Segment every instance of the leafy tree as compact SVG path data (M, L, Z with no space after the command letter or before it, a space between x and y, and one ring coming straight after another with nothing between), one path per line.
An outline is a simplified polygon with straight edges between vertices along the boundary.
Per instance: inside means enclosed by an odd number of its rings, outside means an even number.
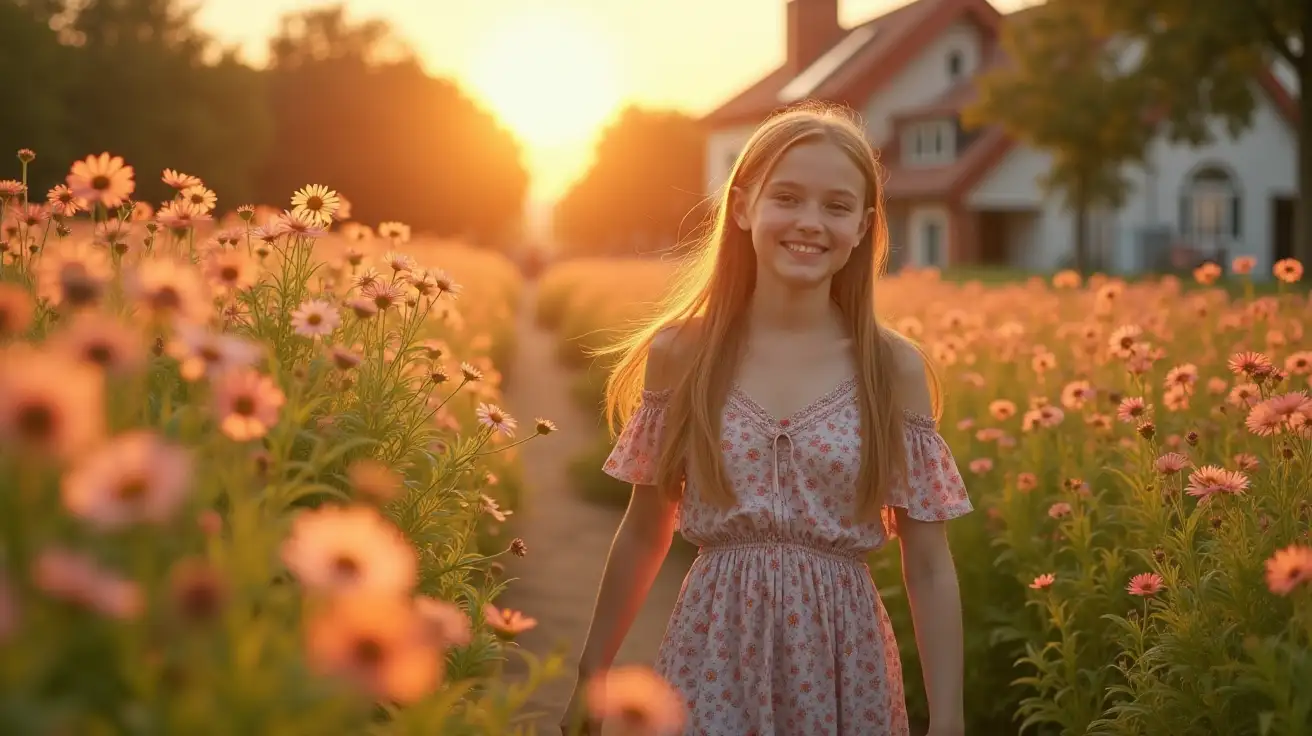
M1087 227L1089 212L1098 206L1119 207L1130 190L1124 173L1126 163L1140 163L1153 131L1146 117L1148 88L1137 79L1123 74L1117 63L1121 48L1110 40L1099 6L1080 0L1051 0L1028 10L1005 25L1001 41L1007 60L981 77L979 98L962 118L968 127L997 123L1013 138L1051 154L1054 163L1041 182L1046 192L1062 195L1066 206L1074 212L1075 265L1084 274L1091 268Z
M427 76L411 50L384 24L374 21L350 24L341 5L306 10L283 18L270 46L270 107L276 120L275 145L260 174L260 191L264 201L284 203L293 190L308 183L322 183L340 190L352 203L354 217L365 221L400 220L438 235L466 237L484 244L508 245L516 239L529 183L516 140L450 82Z
M1299 196L1295 232L1295 253L1306 262L1312 262L1312 102L1306 93L1312 83L1312 59L1307 48L1312 32L1312 6L1305 0L1088 0L1101 9L1111 29L1144 41L1145 54L1134 73L1147 85L1164 114L1168 133L1174 139L1197 144L1209 141L1207 121L1219 116L1235 134L1250 124L1261 90L1254 82L1256 75L1278 58L1290 64L1298 80L1298 168Z
M681 239L689 227L699 223L703 201L705 137L696 120L683 114L628 108L602 134L592 167L555 206L554 234L574 253L632 253L669 246Z

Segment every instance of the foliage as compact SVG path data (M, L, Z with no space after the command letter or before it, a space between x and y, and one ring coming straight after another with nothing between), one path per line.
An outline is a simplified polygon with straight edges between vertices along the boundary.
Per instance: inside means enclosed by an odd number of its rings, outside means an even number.
M1039 183L1047 190L1062 194L1068 207L1076 213L1074 238L1076 268L1085 274L1089 269L1087 214L1095 206L1120 207L1129 190L1124 165L1141 161L1154 129L1147 121L1148 101L1146 86L1121 72L1124 49L1119 43L1110 43L1097 4L1064 0L1054 0L1029 9L1005 25L1002 36L1003 60L981 76L979 98L964 115L966 125L1000 124L1009 136L1050 154L1053 163Z
M705 136L696 120L683 114L628 108L602 134L591 169L557 204L554 215L556 234L571 255L633 255L659 251L679 242L699 226L706 213L703 196Z
M1190 285L1172 275L1128 281L1097 275L1084 282L1072 272L1020 280L948 278L934 270L901 272L880 281L877 306L886 323L922 342L943 376L946 398L940 429L967 479L976 512L948 525L962 595L965 637L967 733L1098 734L1304 734L1312 709L1312 453L1311 417L1312 351L1304 325L1312 314L1312 295L1298 286L1302 268L1290 260L1276 265L1273 291L1263 294L1250 279L1251 262L1237 261L1224 279L1218 269L1199 269ZM555 267L544 276L539 305L563 326L574 309L591 316L590 329L620 325L666 285L671 269L658 262L581 261ZM871 556L871 571L898 637L910 712L923 723L929 712L895 544ZM615 502L621 489L605 485L599 469L611 441L599 431L597 444L575 462L576 484L599 502ZM1128 590L1136 575L1160 575L1161 589ZM1130 416L1136 397L1149 407L1140 417ZM1177 471L1158 458L1179 452Z
M6 114L0 117L0 140L44 152L28 171L34 189L44 191L63 179L59 164L87 150L114 150L149 172L170 166L195 173L231 201L278 201L309 178L337 186L350 181L356 216L372 221L405 220L418 229L483 245L502 246L516 238L529 180L515 139L450 81L429 77L386 24L373 19L349 24L340 5L285 15L270 45L271 69L256 70L195 28L195 7L175 0L0 0L0 58L6 68ZM159 181L142 181L139 196L155 202L169 195Z
M1307 49L1312 21L1312 8L1300 0L1256 0L1236 3L1225 0L1100 0L1096 3L1111 29L1141 43L1142 54L1133 74L1145 86L1156 108L1163 116L1167 136L1196 145L1214 140L1213 121L1220 120L1232 136L1251 124L1260 96L1271 94L1257 78L1275 62L1286 62L1298 82L1294 89L1308 90L1312 83L1312 64ZM1312 118L1307 96L1303 96L1296 126L1299 204L1295 255L1305 262L1312 262Z
M115 206L110 200L135 188L130 168L106 190L74 169L70 181L84 215L39 205L30 190L2 183L0 213L7 225L0 254L0 694L0 731L7 733L511 733L533 686L560 669L559 661L536 662L526 684L506 684L500 675L519 625L489 607L504 585L491 570L493 560L523 547L480 552L514 470L507 415L497 408L497 375L485 355L493 346L474 304L491 294L514 295L516 284L502 284L454 304L459 287L441 270L419 266L403 249L446 262L460 249L407 242L406 229L393 228L376 240L326 235L334 214L315 200L281 216L251 208L211 228L208 209L176 195L153 218L143 203ZM484 257L473 283L514 276L514 267ZM521 442L552 430L542 421ZM30 152L21 152L23 183ZM193 224L175 219L185 209Z

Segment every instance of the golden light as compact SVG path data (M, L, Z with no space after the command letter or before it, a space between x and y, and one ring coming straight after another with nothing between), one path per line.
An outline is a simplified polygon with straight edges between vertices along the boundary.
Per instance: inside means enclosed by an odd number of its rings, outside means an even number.
M478 95L518 137L530 146L553 147L587 140L619 106L619 88L614 61L599 34L588 29L580 20L555 12L514 15L495 31L471 64L469 80Z

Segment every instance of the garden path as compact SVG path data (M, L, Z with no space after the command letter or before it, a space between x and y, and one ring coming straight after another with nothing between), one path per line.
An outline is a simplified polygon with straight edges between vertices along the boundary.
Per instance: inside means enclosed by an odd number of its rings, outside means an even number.
M499 600L500 606L520 610L537 619L538 627L521 635L517 642L539 658L560 650L566 652L565 676L548 682L535 693L528 710L543 713L537 721L539 734L559 734L558 724L572 688L580 650L587 631L605 562L622 511L585 502L571 486L568 470L571 460L590 447L600 430L599 418L578 406L570 391L577 374L557 359L558 337L535 322L536 284L527 283L518 312L517 341L512 376L505 395L506 409L519 420L522 431L532 431L534 417L552 419L561 431L521 446L525 486L523 508L514 509L513 530L526 541L528 556L507 562L507 574L514 579ZM652 664L690 560L672 553L663 567L615 662ZM519 659L513 656L507 669L522 675Z

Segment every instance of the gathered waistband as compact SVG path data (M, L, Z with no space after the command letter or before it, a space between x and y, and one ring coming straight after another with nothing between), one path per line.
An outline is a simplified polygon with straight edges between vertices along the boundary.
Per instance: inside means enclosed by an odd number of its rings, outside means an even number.
M755 540L738 540L727 542L710 544L699 547L698 557L718 553L742 550L791 550L839 562L854 563L864 563L865 558L869 552L864 550L851 551L828 549L824 549L805 543L793 540L771 539L759 539Z

